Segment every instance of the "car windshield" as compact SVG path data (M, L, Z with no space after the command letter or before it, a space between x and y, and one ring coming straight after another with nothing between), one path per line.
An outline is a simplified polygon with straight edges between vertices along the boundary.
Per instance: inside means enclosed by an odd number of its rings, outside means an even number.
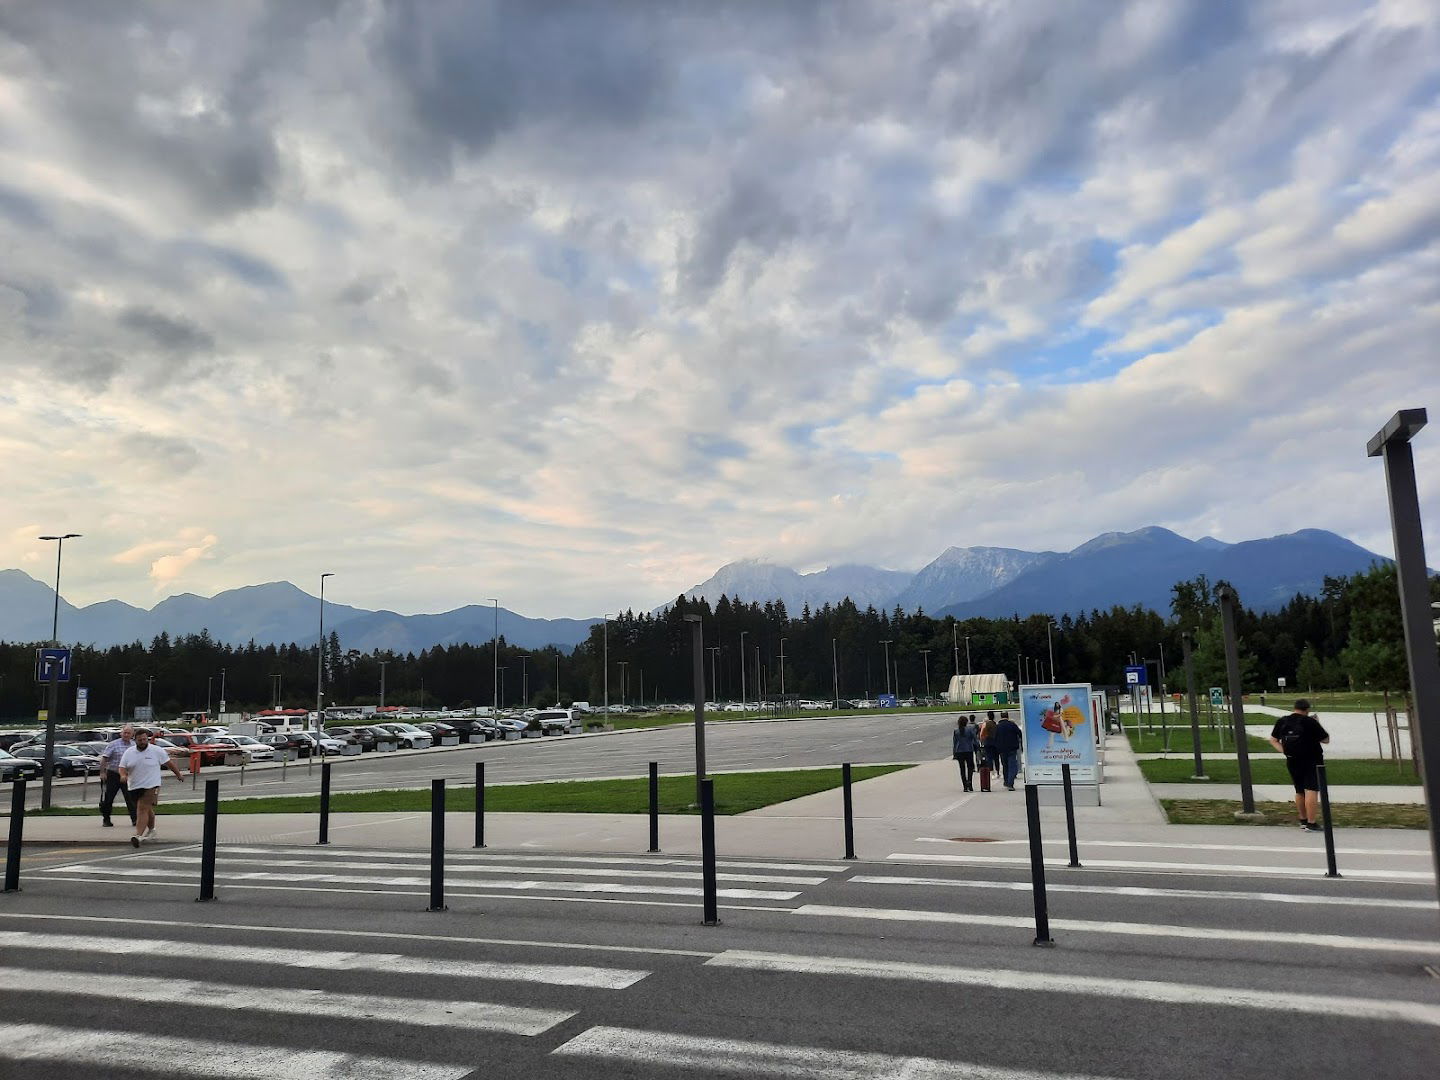
M256 744L260 741L252 737L242 735L231 737L231 741L242 744Z
M0 749L0 760L7 759L15 759L15 755L13 755L6 750Z

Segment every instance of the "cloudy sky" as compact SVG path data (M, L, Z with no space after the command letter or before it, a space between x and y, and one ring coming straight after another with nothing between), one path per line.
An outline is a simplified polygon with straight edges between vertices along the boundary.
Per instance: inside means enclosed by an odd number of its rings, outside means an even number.
M1382 472L1363 444L1397 407L1440 407L1440 22L1434 0L1194 2L730 2L232 2L220 4L53 2L0 7L0 564L48 577L54 554L38 532L84 532L66 551L66 596L150 604L164 596L287 578L356 605L435 611L494 596L523 614L577 616L661 602L737 557L762 556L803 570L848 561L914 570L951 544L1067 549L1100 532L1153 524L1233 540L1320 526L1389 552ZM1432 553L1440 549L1440 422L1416 441Z

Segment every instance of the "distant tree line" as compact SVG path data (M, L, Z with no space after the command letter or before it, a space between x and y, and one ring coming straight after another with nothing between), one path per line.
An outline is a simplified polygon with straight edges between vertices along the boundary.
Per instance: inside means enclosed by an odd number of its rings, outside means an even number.
M415 653L345 650L334 632L324 642L326 705L378 704L385 665L385 703L416 706L537 705L586 700L598 706L606 695L604 655L609 657L609 701L630 704L690 701L693 693L689 614L702 615L706 698L720 701L775 700L783 693L790 698L872 698L888 690L906 698L927 693L938 697L954 673L998 673L1038 682L1054 678L1116 686L1130 661L1148 662L1155 681L1163 661L1171 691L1183 690L1180 633L1195 634L1194 659L1198 687L1226 684L1216 583L1201 577L1174 585L1169 616L1136 606L1073 616L956 619L859 607L848 600L792 615L782 602L745 603L722 596L715 605L680 597L660 614L626 612L594 628L575 649L520 649L503 639L496 643L437 646ZM1243 683L1248 691L1273 690L1280 675L1298 690L1409 688L1394 568L1378 565L1365 573L1326 580L1320 596L1297 595L1279 611L1256 613L1242 607L1237 618ZM220 705L222 689L231 712L271 706L314 707L316 696L317 647L219 643L205 632L100 649L77 648L74 680L62 691L60 717L74 717L74 688L88 687L90 716L119 716L123 672L127 712L150 699L159 717ZM33 676L35 643L0 643L0 717L33 719L45 693ZM1432 581L1432 597L1440 601L1439 579Z

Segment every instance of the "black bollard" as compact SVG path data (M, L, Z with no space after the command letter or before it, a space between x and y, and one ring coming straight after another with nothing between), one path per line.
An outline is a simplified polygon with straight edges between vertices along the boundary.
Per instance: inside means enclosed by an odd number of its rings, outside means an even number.
M707 778L701 781L701 828L702 868L704 903L704 925L710 926L719 925L718 911L716 865L716 851L714 825L714 779Z
M1066 812L1068 841L1069 845L1069 867L1074 868L1082 867L1078 855L1077 837L1070 764L1062 764L1062 775L1064 802Z
M12 892L21 890L19 882L25 808L25 792L26 782L22 779L14 780L9 836L6 857L4 892Z
M445 824L445 779L438 778L431 781L431 855L430 878L430 903L427 911L438 912L447 910L444 900L444 846Z
M204 799L204 815L202 837L200 891L197 902L211 901L215 899L215 865L218 830L218 809L219 779L207 780Z
M1048 912L1046 896L1043 843L1041 833L1037 786L1031 784L1025 784L1027 818L1031 859L1032 887L1034 902L1036 933L1033 945L1043 947L1050 947L1055 944L1049 933Z
M1326 850L1327 870L1326 876L1330 878L1341 878L1337 866L1326 772L1326 766L1322 763L1317 764L1317 782L1321 807L1323 831Z
M320 800L319 834L318 845L328 845L329 814L331 769L330 762L322 765Z
M844 860L856 860L854 836L851 764L845 762L842 767L843 804L845 849Z
M660 852L659 839L659 791L658 762L651 761L649 765L649 846L648 850L651 854Z
M475 774L475 848L485 848L485 763L477 760Z

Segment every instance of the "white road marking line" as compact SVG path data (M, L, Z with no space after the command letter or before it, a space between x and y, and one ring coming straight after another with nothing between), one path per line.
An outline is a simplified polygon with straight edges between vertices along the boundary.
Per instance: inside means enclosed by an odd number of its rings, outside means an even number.
M1201 844L1188 841L1171 843L1109 840L1087 840L1083 843L1087 847L1151 848L1174 850L1179 846L1187 850L1203 850L1241 852L1287 853L1315 853L1317 846L1257 846L1245 844ZM1430 851L1406 849L1364 848L1336 848L1337 854L1372 856L1397 855L1430 858ZM987 846L1015 846L1029 844L1026 839L1000 839L986 841ZM957 841L940 837L917 837L916 842L950 844ZM1060 840L1045 840L1047 846L1065 847L1068 841ZM1317 849L1323 852L1323 846Z
M681 870L644 870L525 866L487 863L482 865L446 866L447 880L456 875L488 873L508 873L546 875L566 875L597 877L667 878L689 880L697 877L699 866L692 873ZM263 865L272 868L329 866L345 869L390 869L413 870L419 867L405 863L367 862L349 862L330 859L287 858L266 861ZM827 882L827 877L802 877L779 875L741 874L717 872L717 880L773 884L818 885ZM147 862L181 863L198 867L198 858L194 856L148 855ZM256 860L226 861L231 869L239 865L260 865Z
M342 993L310 988L237 986L180 979L127 975L127 991L150 1003L205 1006L263 1012L293 1012L351 1019L372 1020L387 1013L404 1019L405 1024L458 1028L536 1037L577 1013L471 1001L425 1000L419 1009L415 999ZM0 967L0 989L19 992L113 997L113 988L95 979L92 972L45 971Z
M1082 885L1047 883L1047 891L1126 896L1254 901L1308 905L1335 905L1435 911L1438 904L1432 900L1407 900L1365 897L1325 896L1302 894L1103 885ZM1028 881L1012 882L960 879L872 876L851 876L850 881L872 884L933 886L990 889L1029 893L1033 887Z
M198 922L186 922L188 928L259 933L267 937L279 934L302 935L308 939L316 936L347 937L383 940L393 944L396 940L435 941L451 944L493 945L592 952L610 952L706 958L716 955L716 950L692 950L655 947L530 940L511 938L491 938L453 935L416 934L397 931L373 931L331 928L290 927L286 926ZM133 928L133 917L0 912L0 919L25 920L45 922L115 924ZM590 902L567 897L562 899L568 902ZM742 908L742 910L776 910L768 908Z
M703 888L612 882L582 882L523 880L482 880L465 881L468 887L504 890L526 890L545 889L564 892L636 894L702 897ZM307 882L380 886L406 886L429 885L429 876L376 876L312 873L287 874L267 871L230 872L222 868L216 873L217 882L269 881L299 883ZM104 876L144 878L194 876L186 871L134 867L97 866L73 868L77 870L91 870ZM721 898L783 901L796 899L801 893L739 888L719 888L716 895Z
M620 1060L668 1070L692 1069L750 1076L779 1076L801 1080L955 1080L958 1076L971 1080L1089 1080L1074 1074L1039 1073L941 1060L731 1039L690 1036L615 1027L599 1026L590 1028L554 1050L553 1055Z
M1082 932L1148 937L1191 938L1203 940L1295 945L1354 950L1417 953L1440 953L1440 942L1420 940L1361 937L1325 934L1243 930L1227 928L1090 920L1050 919L1050 928ZM1025 917L907 909L856 908L821 905L803 905L792 910L794 915L875 920L982 925L1021 929L1034 928L1034 919Z
M1138 979L1123 979L990 968L974 969L941 965L729 950L705 962L707 966L811 975L862 976L1034 992L1068 993L1191 1006L1198 1004L1306 1013L1348 1020L1398 1021L1440 1027L1440 1006L1407 1001L1258 990L1232 986L1213 986Z
M933 813L930 817L935 818L944 817L970 802L976 796L972 795L966 795L947 806Z
M301 969L352 970L525 982L602 989L624 990L647 976L649 971L569 965L527 964L495 961L434 959L387 953L365 953L239 945L207 942L202 946L206 961L253 963ZM0 945L18 949L55 950L74 949L84 952L95 949L99 943L94 937L21 931L0 931ZM188 955L197 945L193 942L146 938L147 948L158 953Z
M501 855L446 851L446 862L497 860L511 862L522 860L566 864L673 866L700 867L699 857L662 856L592 855L575 856L506 852ZM225 845L222 850L227 854L247 854L279 856L289 852L302 853L308 857L395 859L414 859L428 864L429 851L405 852L361 849L333 848L321 852L310 848L239 846ZM788 870L815 873L841 873L851 868L845 864L745 861L721 858L716 861L720 869L740 868L783 871ZM118 857L128 859L147 858L147 853L142 851L138 856L128 853Z
M1084 870L1186 871L1198 873L1253 874L1269 876L1324 876L1325 867L1284 867L1243 864L1224 864L1084 859ZM917 863L997 864L1030 865L1029 857L893 853L886 857L894 861ZM1361 868L1353 870L1348 867L1343 872L1350 880L1378 880L1422 883L1434 880L1434 875L1427 871L1410 871ZM1047 865L1066 866L1067 860L1047 858Z
M194 1038L159 1035L150 1032L108 1031L37 1024L0 1024L0 1060L56 1062L83 1075L115 1068L137 1069L169 1077L213 1078L217 1080L345 1080L362 1075L367 1080L459 1080L473 1072L473 1063L462 1066L362 1056L327 1050L292 1050L270 1044L225 1043Z

